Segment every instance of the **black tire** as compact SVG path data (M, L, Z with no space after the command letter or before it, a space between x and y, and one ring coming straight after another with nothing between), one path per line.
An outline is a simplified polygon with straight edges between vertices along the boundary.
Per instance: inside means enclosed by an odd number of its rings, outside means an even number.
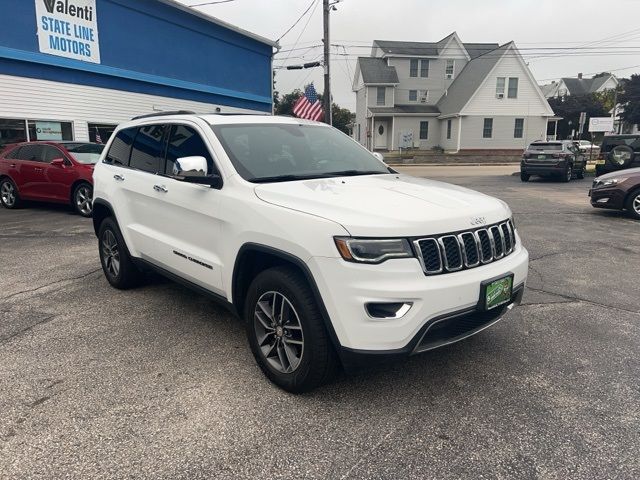
M528 182L530 178L531 175L527 173L521 171L520 174L520 178L522 182Z
M128 289L137 286L142 282L143 276L142 272L134 265L121 233L117 224L112 217L108 217L102 221L98 231L99 251L101 263L105 276L110 284L117 289Z
M0 202L5 208L10 209L15 209L20 207L22 203L19 195L18 190L14 182L10 179L5 177L0 182Z
M565 169L563 173L561 175L561 181L566 183L568 182L572 179L573 173L573 169L572 165L568 164Z
M640 220L640 189L637 189L629 194L625 202L625 207L627 212L630 217L635 219Z
M576 178L579 179L583 179L585 178L586 164L583 163L581 168L580 169L576 174Z
M92 204L93 186L86 182L84 182L77 185L74 189L72 196L72 204L77 214L88 218L92 216Z
M273 267L262 272L252 281L246 296L244 317L250 346L257 363L266 376L279 387L292 393L302 393L313 389L330 380L335 373L338 365L338 360L329 336L324 325L320 309L306 280L297 270L289 267ZM278 320L277 308L271 310L268 304L271 298L280 298L280 296L288 302L282 309ZM266 310L271 312L270 316L257 304L260 299L263 307L267 301ZM273 326L271 334L263 326L266 322ZM298 361L290 362L287 349L292 352L292 357ZM277 300L276 305L285 305L284 301ZM293 330L287 326L300 325ZM288 343L295 340L299 345ZM257 308L261 315L256 316Z

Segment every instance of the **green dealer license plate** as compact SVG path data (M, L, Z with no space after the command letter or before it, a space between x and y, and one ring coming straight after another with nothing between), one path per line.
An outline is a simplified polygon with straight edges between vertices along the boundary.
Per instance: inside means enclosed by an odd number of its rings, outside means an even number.
M481 286L481 303L484 307L485 310L490 310L511 301L513 286L513 273L506 276L496 279L483 282Z

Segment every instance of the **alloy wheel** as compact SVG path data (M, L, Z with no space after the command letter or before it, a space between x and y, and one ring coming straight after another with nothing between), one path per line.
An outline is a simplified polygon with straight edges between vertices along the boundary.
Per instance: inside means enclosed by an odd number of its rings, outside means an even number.
M567 181L570 181L572 178L572 170L571 166L568 166L566 172L566 177Z
M90 186L83 185L76 190L76 194L75 199L77 209L84 215L90 215L92 212L92 192Z
M12 183L7 181L3 182L0 188L0 196L3 202L6 206L10 207L14 206L16 199L16 195L15 188Z
M304 337L299 316L290 301L280 292L270 291L262 294L256 305L254 313L254 328L259 348L262 354L271 367L282 373L291 373L297 369L301 362L304 351Z
M632 203L632 207L636 214L640 215L640 194L639 194L633 199Z
M117 277L120 271L120 254L116 238L114 234L111 230L105 230L102 239L102 254L105 268L111 277Z

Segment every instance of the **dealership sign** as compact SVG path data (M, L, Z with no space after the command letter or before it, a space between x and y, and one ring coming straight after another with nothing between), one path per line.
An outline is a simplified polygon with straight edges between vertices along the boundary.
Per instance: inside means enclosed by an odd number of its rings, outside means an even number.
M36 11L37 31L40 52L95 63L100 63L99 39L98 37L96 0L35 0Z
M589 121L589 132L609 132L614 131L614 125L612 117L592 117Z

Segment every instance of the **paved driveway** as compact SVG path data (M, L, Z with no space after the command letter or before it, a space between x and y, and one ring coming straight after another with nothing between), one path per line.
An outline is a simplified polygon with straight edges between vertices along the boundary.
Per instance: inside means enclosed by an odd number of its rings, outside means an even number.
M18 211L0 210L0 477L5 478L411 478L640 478L640 301L638 277L640 270L640 225L618 213L592 210L586 197L590 179L564 184L538 180L523 185L510 167L406 167L403 171L440 178L500 197L512 206L518 228L531 255L531 273L524 304L490 329L466 341L354 377L342 376L334 383L303 397L286 394L266 381L251 357L241 324L215 304L175 284L156 278L141 289L121 293L109 287L100 270L91 222L71 214L66 208L37 205Z

